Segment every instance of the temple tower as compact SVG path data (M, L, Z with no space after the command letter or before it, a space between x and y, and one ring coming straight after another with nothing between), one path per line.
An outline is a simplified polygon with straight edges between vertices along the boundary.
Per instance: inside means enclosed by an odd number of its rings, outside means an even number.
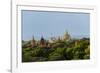
M64 33L63 40L66 40L67 41L71 39L71 38L68 32L67 31Z
M34 35L31 41L31 44L32 48L36 46L36 41L35 43Z
M46 43L44 38L43 37L42 35L40 42L40 47L42 47L42 48L46 46Z

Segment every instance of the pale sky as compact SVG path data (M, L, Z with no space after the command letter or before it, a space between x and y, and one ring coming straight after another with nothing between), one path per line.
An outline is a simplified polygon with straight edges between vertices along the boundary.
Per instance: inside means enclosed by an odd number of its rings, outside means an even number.
M70 12L55 12L39 11L27 10L23 10L21 11L22 21L22 38L23 40L27 40L32 39L33 34L36 39L40 39L42 35L44 38L48 38L54 36L63 36L64 32L67 30L72 37L89 37L90 35L90 14L88 13L80 13L76 12L78 13L72 12L74 13Z

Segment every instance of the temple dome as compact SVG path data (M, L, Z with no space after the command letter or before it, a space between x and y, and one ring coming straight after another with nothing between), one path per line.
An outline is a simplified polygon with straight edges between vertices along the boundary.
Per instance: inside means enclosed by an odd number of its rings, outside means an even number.
M64 33L63 40L70 40L71 39L70 35L67 31Z

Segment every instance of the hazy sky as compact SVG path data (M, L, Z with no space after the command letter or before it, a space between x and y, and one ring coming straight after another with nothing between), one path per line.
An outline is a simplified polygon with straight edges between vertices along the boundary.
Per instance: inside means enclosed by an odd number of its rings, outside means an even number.
M44 38L48 38L52 36L63 36L64 32L67 31L68 31L71 36L74 37L89 37L90 33L90 14L88 13L78 13L72 12L74 13L66 12L67 13L63 12L53 12L39 11L27 10L23 10L21 11L22 19L22 38L23 40L27 40L31 39L34 34L35 39L36 38L37 39L41 38L42 35Z

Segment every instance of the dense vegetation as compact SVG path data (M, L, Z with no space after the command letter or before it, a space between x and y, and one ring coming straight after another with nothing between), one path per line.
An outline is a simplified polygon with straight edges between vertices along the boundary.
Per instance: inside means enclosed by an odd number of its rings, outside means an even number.
M44 61L52 61L67 60L79 60L90 59L90 42L89 38L84 38L80 39L74 39L67 41L61 41L61 40L51 43L49 43L50 47L38 47L40 46L31 47L31 46L30 42L32 41L22 41L22 62L37 62L41 61L39 62Z

